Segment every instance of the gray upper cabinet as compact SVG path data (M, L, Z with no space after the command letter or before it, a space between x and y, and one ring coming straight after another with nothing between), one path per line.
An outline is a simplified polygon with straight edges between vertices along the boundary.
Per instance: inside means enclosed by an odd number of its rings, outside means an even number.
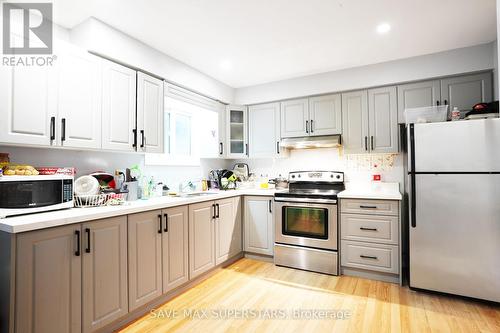
M183 284L189 280L188 253L188 206L181 206L168 209L162 211L164 223L163 229L162 244L163 294Z
M303 99L292 100L281 102L281 137L283 138L309 136L309 103L307 98Z
M215 214L215 203L213 201L189 205L189 264L190 280L209 270L215 266L215 236L214 232Z
M342 93L342 111L343 133L342 131L343 146L346 153L363 153L369 151L368 144L368 95L366 90Z
M332 95L321 96L309 98L310 126L310 135L327 135L342 134L342 122L341 99L341 94L334 94Z
M368 90L369 132L370 136L369 141L370 151L373 153L398 153L398 137L397 114L397 97L395 85L390 87L385 87Z
M216 238L215 243L216 265L221 263L240 253L242 250L242 240L241 219L241 215L239 214L240 198L236 197L237 198L230 198L216 201L216 210L215 233Z
M398 98L398 123L405 123L405 119L404 110L407 108L416 108L436 105L440 105L441 99L440 80L434 80L432 81L426 81L401 85L397 86Z
M81 308L82 286L81 282L82 270L81 252L77 245L81 242L77 239L81 236L80 224L47 229L20 234L17 238L15 293L15 329L16 333L36 332L59 333L74 333L81 332Z
M83 224L82 228L83 234L82 241L82 265L83 269L82 280L82 325L84 333L89 333L101 328L128 313L127 244L127 216L122 216L103 220L99 220Z
M130 312L162 295L163 292L162 285L162 217L160 210L134 214L128 216L128 264L129 294L129 306Z
M443 104L448 104L450 112L455 107L462 111L466 111L471 110L476 103L492 101L492 76L491 72L477 74L453 77L441 80L441 97ZM462 112L463 116L466 112Z
M248 111L249 143L249 158L273 158L277 157L282 153L279 146L280 142L280 103L270 103L265 104L249 106Z

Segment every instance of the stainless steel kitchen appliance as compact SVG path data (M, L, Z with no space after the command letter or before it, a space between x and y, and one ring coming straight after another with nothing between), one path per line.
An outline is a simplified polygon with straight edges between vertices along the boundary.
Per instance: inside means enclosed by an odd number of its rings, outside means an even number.
M338 274L338 227L337 194L344 189L344 176L343 172L325 171L308 171L304 172L290 172L289 177L289 189L284 191L276 191L275 196L275 207L274 211L275 223L275 234L274 261L276 265L284 266L336 275Z
M6 176L0 177L0 218L11 216L42 212L69 208L73 208L73 176L59 175L39 175L35 176Z
M500 302L500 119L490 119L424 124L410 124L407 129L408 133L409 235L409 285L413 288L430 290Z

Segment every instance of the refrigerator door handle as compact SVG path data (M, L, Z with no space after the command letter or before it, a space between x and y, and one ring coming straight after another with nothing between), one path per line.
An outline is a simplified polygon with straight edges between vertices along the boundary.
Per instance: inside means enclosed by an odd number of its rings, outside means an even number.
M411 227L414 228L416 227L416 191L415 186L416 182L415 175L415 147L414 128L414 124L410 124L410 165L411 169L410 174L411 198L410 205L410 209Z

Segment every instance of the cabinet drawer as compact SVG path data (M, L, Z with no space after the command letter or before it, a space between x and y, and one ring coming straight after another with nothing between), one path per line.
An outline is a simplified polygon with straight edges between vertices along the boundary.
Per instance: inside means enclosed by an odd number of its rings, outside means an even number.
M354 199L341 199L341 212L344 213L367 214L382 215L392 215L396 216L399 215L399 201L383 200L376 200Z
M399 228L398 224L399 218L396 216L379 216L355 214L341 214L341 238L348 240L362 241L380 243L384 243L397 245L399 242L398 232Z
M374 244L368 243L349 241L341 241L341 266L350 267L382 272L395 274L399 274L399 259L398 246Z

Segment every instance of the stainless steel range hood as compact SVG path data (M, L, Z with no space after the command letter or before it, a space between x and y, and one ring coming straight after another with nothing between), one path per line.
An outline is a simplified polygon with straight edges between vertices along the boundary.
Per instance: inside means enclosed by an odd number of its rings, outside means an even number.
M284 148L291 149L301 149L324 148L335 148L341 146L341 135L331 135L327 136L317 136L307 137L289 138L285 138L281 140L280 146Z

